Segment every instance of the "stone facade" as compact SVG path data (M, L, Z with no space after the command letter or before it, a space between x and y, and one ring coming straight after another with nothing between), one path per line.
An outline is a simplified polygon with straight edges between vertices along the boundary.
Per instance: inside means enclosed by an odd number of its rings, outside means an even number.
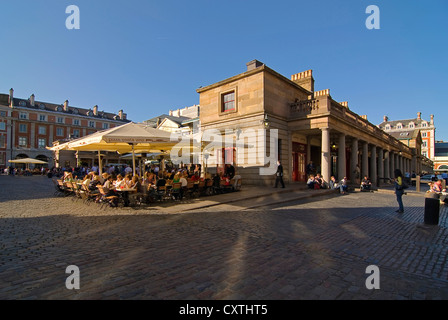
M274 175L259 175L259 168L271 166L278 159L282 161L285 182L306 182L305 165L313 160L322 176L328 181L331 175L335 175L338 180L345 176L355 183L359 183L354 176L356 166L360 165L361 175L368 175L376 185L393 176L394 169L398 168L405 172L410 172L417 169L417 159L413 148L404 144L368 121L366 116L360 116L350 110L347 102L338 102L332 99L329 89L314 91L314 81L312 69L293 75L288 79L257 60L248 63L246 72L197 90L200 95L200 119L202 131L215 130L229 134L235 139L238 133L265 129L269 126L265 148L266 155L270 155L270 163L260 163L250 166L236 166L238 172L247 183L262 184L273 184ZM277 153L272 158L269 136L275 129L278 133L278 142L273 151ZM245 152L235 146L234 152ZM230 157L230 163L235 160ZM217 166L218 171L222 164Z

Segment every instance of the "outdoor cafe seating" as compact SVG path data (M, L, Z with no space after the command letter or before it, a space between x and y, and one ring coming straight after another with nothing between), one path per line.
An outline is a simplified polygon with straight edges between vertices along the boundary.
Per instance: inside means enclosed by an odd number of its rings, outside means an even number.
M135 207L145 206L157 203L177 203L183 200L190 200L202 197L222 194L241 190L241 179L236 180L221 180L217 183L211 179L195 181L187 180L187 186L183 188L180 182L173 183L173 180L167 180L165 186L157 186L152 184L146 185L142 185L140 189L132 188L116 188L113 193L108 194L101 185L98 185L95 190L92 190L80 180L63 181L63 179L52 179L55 187L55 191L54 195L60 197L71 197L73 201L80 200L87 205L94 203L99 204L102 208L107 207L126 206Z

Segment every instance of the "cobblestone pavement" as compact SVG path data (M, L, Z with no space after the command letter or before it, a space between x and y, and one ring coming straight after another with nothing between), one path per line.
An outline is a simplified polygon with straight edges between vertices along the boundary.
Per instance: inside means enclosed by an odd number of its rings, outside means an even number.
M153 208L134 210L126 208L101 210L94 204L89 206L69 198L54 198L52 181L45 177L0 177L0 299L109 299L206 300L236 299L246 300L339 299L448 299L447 235L447 209L442 207L439 226L427 226L423 224L424 198L420 196L404 196L405 214L394 213L397 207L394 195L383 193L357 193L319 197L307 202L303 200L250 209L255 200L249 200L178 213L172 207L166 210ZM67 290L64 284L68 275L64 271L69 264L80 268L81 290ZM365 283L367 278L366 269L368 265L378 265L380 272L380 290L367 290Z

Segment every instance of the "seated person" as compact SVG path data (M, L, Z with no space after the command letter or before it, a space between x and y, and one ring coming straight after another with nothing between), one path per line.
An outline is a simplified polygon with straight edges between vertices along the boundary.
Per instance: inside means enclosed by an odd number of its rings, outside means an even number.
M307 182L307 185L309 189L314 189L315 179L314 175L310 175Z
M336 180L334 176L331 176L329 184L330 189L335 189L339 188L339 185Z
M361 182L361 191L370 191L372 186L372 184L370 180L367 176L364 176L364 177Z
M316 174L315 178L314 189L319 189L323 188L323 180L320 174Z
M117 179L114 184L116 189L120 188L122 189L126 187L126 185L122 175L120 174L118 174L117 177Z
M166 181L163 174L164 173L160 173L159 176L159 178L156 183L156 187L161 187L166 185Z
M439 181L434 182L433 186L432 184L431 192L440 193L442 192L442 180L437 180Z
M191 181L196 182L198 182L200 179L199 172L197 172L191 177Z
M345 176L339 183L340 189L340 193L342 194L346 194L347 192L347 187L348 189L347 183L347 179Z

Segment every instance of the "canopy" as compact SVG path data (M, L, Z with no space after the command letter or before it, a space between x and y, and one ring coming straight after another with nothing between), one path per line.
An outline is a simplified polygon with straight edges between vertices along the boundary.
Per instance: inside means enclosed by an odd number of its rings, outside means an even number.
M94 133L85 137L73 140L60 145L48 148L53 151L62 150L97 151L106 151L117 152L122 154L127 153L132 153L155 152L172 148L178 141L171 141L171 133L169 132L149 127L143 124L129 122L131 123ZM134 175L135 173L135 156L133 156ZM101 164L98 165L101 169Z
M47 164L47 162L36 159L30 158L25 158L23 159L9 160L10 163L14 163L31 164Z

